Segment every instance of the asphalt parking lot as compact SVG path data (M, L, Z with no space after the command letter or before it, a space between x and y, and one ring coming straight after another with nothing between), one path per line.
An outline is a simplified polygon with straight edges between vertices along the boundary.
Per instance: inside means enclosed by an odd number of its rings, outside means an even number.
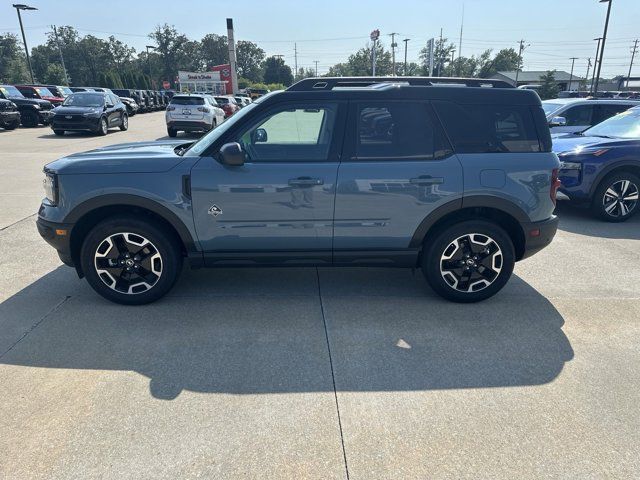
M0 449L0 478L348 478L352 479L445 478L638 478L640 463L640 215L625 224L603 224L579 209L561 205L561 230L550 248L518 264L510 284L497 296L479 305L450 304L433 295L418 272L388 269L231 269L187 271L169 296L156 304L134 308L107 303L60 263L54 251L36 233L35 216L41 197L41 166L59 156L108 144L162 138L166 135L162 112L133 117L128 132L113 131L104 138L80 134L55 137L49 128L0 131Z

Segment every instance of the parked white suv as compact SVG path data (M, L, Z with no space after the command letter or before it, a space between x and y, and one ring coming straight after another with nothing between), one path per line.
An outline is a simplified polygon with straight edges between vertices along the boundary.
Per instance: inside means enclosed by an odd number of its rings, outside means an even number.
M546 100L541 103L548 121L551 133L574 133L582 131L632 107L640 105L640 101L621 99L601 99L559 98L558 99Z
M165 115L168 135L171 137L175 137L179 131L190 132L198 131L207 132L223 122L225 118L225 113L218 105L213 96L202 94L178 94L174 95L166 109Z

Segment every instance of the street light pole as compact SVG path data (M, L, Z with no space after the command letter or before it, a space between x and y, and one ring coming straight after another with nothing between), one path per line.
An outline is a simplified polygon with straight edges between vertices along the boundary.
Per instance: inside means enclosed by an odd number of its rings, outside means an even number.
M23 4L13 4L12 6L16 9L19 21L22 36L25 50L26 57L30 73L31 83L35 83L33 71L30 59L29 50L27 44L20 11L23 10L37 10L37 8L33 7Z
M612 0L600 0L600 3L608 3L607 11L604 30L600 50L600 59L598 63L596 78L595 77L594 95L597 95L599 81L605 46L610 15Z
M593 70L591 83L590 88L590 95L594 95L594 91L593 91L596 73L596 68L598 64L599 58L600 46L602 38L603 37L599 37L593 40L597 40L597 45L596 56L594 62L594 66Z
M407 49L408 41L411 40L407 38L403 40L404 44L404 67L403 72L406 77L408 75L407 68Z
M156 47L148 45L146 45L147 60L147 64L148 74L150 82L152 82L151 85L152 89L154 87L153 82L151 78L150 57L149 54L149 49L155 50L157 48Z

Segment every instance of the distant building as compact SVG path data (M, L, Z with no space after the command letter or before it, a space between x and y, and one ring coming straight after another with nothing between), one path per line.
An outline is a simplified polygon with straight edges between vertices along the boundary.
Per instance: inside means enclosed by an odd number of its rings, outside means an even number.
M640 77L636 76L629 77L628 88L630 90L640 91ZM627 90L627 78L625 77L619 80L618 85L618 90Z
M548 71L520 71L517 75L518 79L516 84L516 71L500 71L490 77L491 79L502 80L510 83L515 86L527 85L541 85L542 83L541 77L545 75ZM585 79L574 74L572 78L570 73L565 71L555 70L554 76L560 90L578 90L581 82ZM571 85L568 84L571 78Z

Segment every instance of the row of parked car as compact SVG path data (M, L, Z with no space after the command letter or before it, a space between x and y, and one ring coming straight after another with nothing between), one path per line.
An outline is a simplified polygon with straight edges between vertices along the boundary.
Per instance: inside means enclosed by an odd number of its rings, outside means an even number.
M99 93L116 96L124 106L128 117L140 113L163 110L167 107L173 94L173 91L166 91L131 89L112 89L101 87L73 87L49 85L25 84L23 85L0 85L0 128L11 130L21 125L25 127L35 127L39 125L50 125L55 114L55 108L65 105L66 99L77 93Z

